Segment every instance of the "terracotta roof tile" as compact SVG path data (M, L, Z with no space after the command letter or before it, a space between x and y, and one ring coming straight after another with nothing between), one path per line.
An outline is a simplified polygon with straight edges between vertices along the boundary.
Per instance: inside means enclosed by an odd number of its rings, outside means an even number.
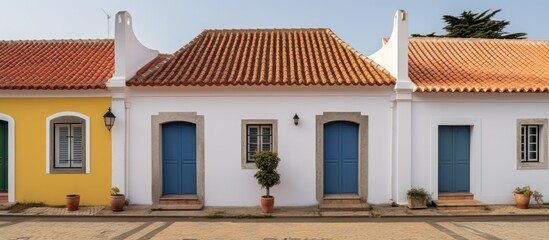
M102 89L106 88L106 83L112 76L114 72L114 40L26 40L24 41L0 41L0 89Z
M238 85L390 85L395 83L395 79L385 70L371 60L360 54L341 40L330 29L256 29L252 30L205 30L189 43L171 56L164 59L141 70L142 74L138 74L126 84L130 86L185 86L192 85L205 86Z
M443 38L411 38L409 44L409 72L411 80L416 84L415 92L549 92L549 41L531 40L468 39Z

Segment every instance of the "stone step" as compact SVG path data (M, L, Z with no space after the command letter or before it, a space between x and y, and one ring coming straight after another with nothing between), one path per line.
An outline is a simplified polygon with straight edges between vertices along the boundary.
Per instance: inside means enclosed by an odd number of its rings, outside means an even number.
M433 202L437 208L438 210L447 211L451 211L455 213L464 212L464 211L469 212L477 211L478 212L484 212L486 208L485 204L479 201L474 199L452 200L442 200L438 199L440 200L434 200Z
M195 204L180 204L176 205L172 204L168 205L159 204L152 207L152 210L200 210L203 208L203 204L197 203L193 203Z
M159 200L159 205L178 205L193 204L197 204L199 203L197 195L164 195L166 196L162 196Z
M474 195L472 193L466 192L458 192L456 193L439 193L438 196L438 200L472 200L474 199Z
M333 203L325 204L327 203L322 203L320 204L319 205L319 209L322 211L366 211L370 210L370 206L366 203Z
M0 204L3 203L7 203L8 201L8 193L6 192L0 192Z
M357 204L361 203L360 197L358 195L354 194L331 194L329 195L325 195L323 199L323 204L341 204L345 203L352 204Z

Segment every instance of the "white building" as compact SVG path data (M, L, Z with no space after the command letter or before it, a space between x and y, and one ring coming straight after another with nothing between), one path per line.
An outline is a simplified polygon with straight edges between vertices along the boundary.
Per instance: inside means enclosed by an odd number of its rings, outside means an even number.
M542 184L547 178L547 118L549 75L549 44L543 41L513 40L417 39L408 37L406 12L399 10L395 15L393 32L387 43L372 56L366 57L355 51L327 29L206 30L174 54L161 55L142 46L133 34L131 17L125 12L117 13L116 34L116 74L108 85L113 95L113 112L118 116L113 131L113 185L120 186L133 204L188 203L189 208L206 206L256 206L263 192L252 175L256 173L248 153L258 149L277 151L282 160L279 167L282 183L272 189L277 206L303 206L321 204L328 195L355 196L357 200L374 204L406 201L406 191L413 186L424 187L438 197L438 192L471 192L475 198L487 203L512 203L511 191L518 186L529 185L543 192L549 192L549 186ZM521 141L521 127L530 132L531 141ZM521 155L521 145L534 149ZM172 195L185 195L176 201ZM298 124L294 124L294 115L299 117ZM188 200L189 195L195 196L195 202Z

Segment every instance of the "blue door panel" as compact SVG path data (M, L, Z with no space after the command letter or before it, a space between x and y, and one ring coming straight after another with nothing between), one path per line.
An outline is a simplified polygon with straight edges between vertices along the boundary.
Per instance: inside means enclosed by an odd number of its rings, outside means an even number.
M162 140L163 194L168 195L196 194L196 127L193 123L179 122L167 123L162 125Z
M339 186L339 182L331 179L338 179L339 175L339 166L337 162L333 163L331 163L325 162L324 169L325 167L324 176L325 177L324 186L325 194L334 194L338 193Z
M358 185L358 125L350 122L337 121L325 124L324 127L324 194L330 194L357 193Z
M452 187L452 182L453 176L451 166L447 165L439 165L439 192L453 192Z
M470 126L439 126L439 192L470 192Z
M166 195L175 195L180 194L181 185L181 181L174 180L174 176L178 176L180 174L179 170L176 165L177 164L164 164L163 167L163 187L164 189L163 194Z
M344 163L343 166L342 186L341 187L342 192L340 193L357 193L357 189L358 177L357 171L358 167L356 162L352 163Z
M190 165L185 165L182 167L183 177L182 186L182 190L181 194L196 194L196 165L192 165L188 164Z
M469 181L470 177L469 170L469 164L456 164L455 166L456 174L455 189L452 191L457 192L469 192Z

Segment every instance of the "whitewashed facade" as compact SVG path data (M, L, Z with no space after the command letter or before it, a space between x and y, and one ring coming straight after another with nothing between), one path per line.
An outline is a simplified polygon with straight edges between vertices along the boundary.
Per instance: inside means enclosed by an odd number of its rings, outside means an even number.
M529 185L542 192L549 192L548 169L517 169L517 119L549 119L549 99L546 94L432 93L413 93L414 86L408 75L408 37L406 12L399 10L395 16L393 33L388 43L370 58L384 67L398 80L393 87L291 87L239 87L233 86L169 88L165 87L126 87L119 79L129 80L139 68L125 67L133 71L117 75L110 86L113 96L113 111L118 118L113 130L113 185L119 186L133 204L154 204L153 173L153 117L162 113L192 113L203 118L203 185L203 201L206 206L257 206L264 190L259 187L253 175L256 170L243 168L241 164L242 120L276 120L278 129L278 152L282 160L279 167L282 183L271 190L278 206L307 206L319 204L316 161L316 116L326 113L357 113L368 116L367 175L367 185L367 202L374 204L406 201L406 191L413 186L422 187L433 193L433 198L437 200L438 186L438 125L469 125L471 130L470 175L470 189L475 198L486 203L513 203L512 190L518 186ZM126 44L140 46L128 50L141 61L131 62L132 66L143 65L155 57L155 53L136 44ZM137 41L133 34L119 38L117 25L116 42ZM294 126L293 117L295 113L300 117L299 124ZM124 61L117 51L116 62ZM543 154L547 155L547 149L542 149Z

